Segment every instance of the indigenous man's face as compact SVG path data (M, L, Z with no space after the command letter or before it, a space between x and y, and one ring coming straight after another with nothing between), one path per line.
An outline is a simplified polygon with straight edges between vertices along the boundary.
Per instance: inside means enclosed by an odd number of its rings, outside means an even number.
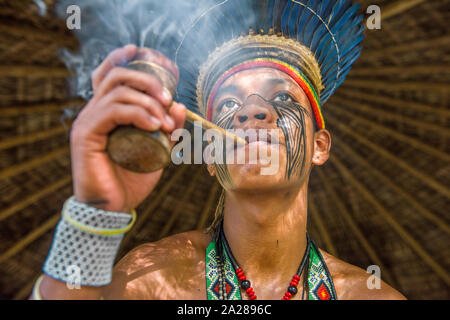
M258 68L239 72L226 80L218 90L213 102L212 111L212 121L225 129L257 129L258 135L247 139L251 142L245 146L227 147L225 152L245 152L245 163L238 164L235 160L231 163L210 165L209 170L215 174L225 189L232 190L257 190L289 187L295 184L300 185L309 174L313 147L313 115L309 101L303 90L286 74L273 68ZM261 169L272 167L271 174L261 174ZM257 160L250 163L249 159L252 154L258 154ZM267 155L266 160L270 159L269 163L263 161L261 154ZM266 130L267 136L259 133ZM274 138L277 133L278 141Z

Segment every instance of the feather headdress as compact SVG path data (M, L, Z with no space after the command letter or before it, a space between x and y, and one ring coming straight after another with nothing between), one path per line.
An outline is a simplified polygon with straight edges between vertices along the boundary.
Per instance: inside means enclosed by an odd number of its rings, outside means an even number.
M292 73L300 75L305 81L304 86L311 88L311 98L317 106L316 121L320 128L324 126L320 106L332 95L345 79L353 63L360 56L363 37L363 26L358 4L353 5L351 0L227 0L213 2L209 8L194 21L185 34L176 52L175 59L182 75L178 89L180 99L190 107L197 107L208 117L208 100L218 82L223 81L223 77L234 66L257 59L260 66L274 65L283 68L293 68Z

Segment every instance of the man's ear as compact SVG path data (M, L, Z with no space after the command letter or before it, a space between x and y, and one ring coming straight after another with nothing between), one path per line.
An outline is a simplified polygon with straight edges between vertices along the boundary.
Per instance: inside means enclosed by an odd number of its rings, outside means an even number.
M208 164L207 167L207 169L209 173L211 176L215 176L216 174L216 172L214 164Z
M313 153L312 162L315 165L321 165L327 161L329 157L329 154L331 146L331 136L327 129L321 129L314 134L314 149Z

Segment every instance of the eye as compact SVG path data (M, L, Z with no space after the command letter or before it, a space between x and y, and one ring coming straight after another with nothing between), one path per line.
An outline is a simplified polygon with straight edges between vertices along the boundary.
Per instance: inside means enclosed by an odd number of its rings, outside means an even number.
M238 105L236 101L232 100L226 100L219 105L219 110L222 110L224 108L230 109L236 107Z
M276 96L275 95L274 101L277 102L292 102L293 100L293 99L289 94L285 93L281 93Z

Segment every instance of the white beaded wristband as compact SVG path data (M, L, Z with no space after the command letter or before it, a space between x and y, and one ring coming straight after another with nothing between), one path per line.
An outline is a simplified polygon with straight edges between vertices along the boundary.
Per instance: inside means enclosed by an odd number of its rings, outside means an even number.
M53 278L76 285L87 286L104 286L111 282L114 261L123 238L124 233L108 235L93 234L82 230L76 227L65 219L61 219L55 229L53 241L46 260L43 266L42 271ZM77 201L72 197L66 201L63 213L79 224L92 228L113 230L126 228L132 219L132 215L125 213L111 212L91 207L83 203Z

